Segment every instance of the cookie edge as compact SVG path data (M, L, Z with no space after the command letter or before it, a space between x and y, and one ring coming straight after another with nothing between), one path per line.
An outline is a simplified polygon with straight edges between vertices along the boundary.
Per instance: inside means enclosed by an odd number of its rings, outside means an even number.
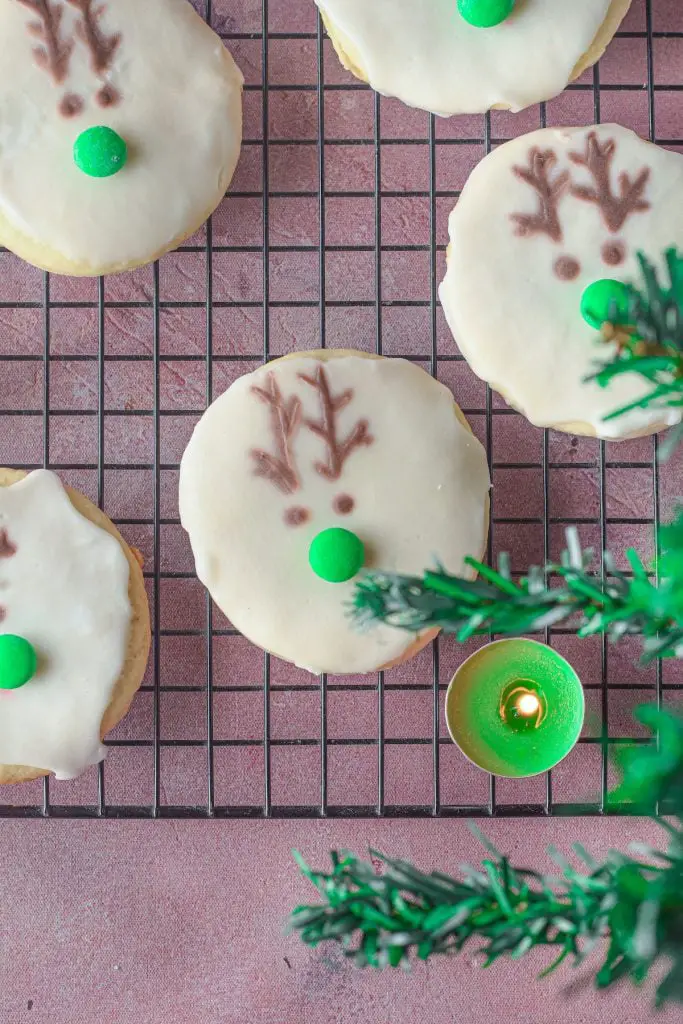
M572 70L571 75L564 88L576 80L588 69L600 60L630 8L632 0L612 0L605 18L588 50L581 56ZM334 23L329 13L320 7L320 15L328 35L343 67L361 81L369 84L366 70L362 66L361 57L353 43ZM499 103L493 105L488 109L509 111L513 109L507 104ZM527 109L537 103L550 101L555 96L545 96L521 109ZM446 116L460 116L486 112L484 111L460 111Z

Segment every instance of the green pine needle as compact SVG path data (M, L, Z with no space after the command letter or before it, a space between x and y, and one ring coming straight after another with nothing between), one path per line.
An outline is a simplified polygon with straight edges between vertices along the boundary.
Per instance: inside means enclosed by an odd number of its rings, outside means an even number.
M417 577L369 571L356 585L351 614L357 625L364 629L380 621L415 633L438 627L463 642L476 635L518 635L539 631L572 619L581 637L604 633L616 641L626 635L638 635L644 639L643 661L659 657L683 657L683 532L683 506L670 525L661 527L662 549L655 568L660 582L649 576L636 552L627 552L632 576L618 570L607 552L604 577L589 570L594 557L590 550L581 551L575 531L568 531L568 546L559 564L549 563L543 572L536 566L517 582L510 580L508 558L502 555L498 572L470 558L467 562L480 576L475 580L454 576L442 569ZM550 586L549 578L559 577L559 584Z
M549 946L558 952L543 976L555 971L566 958L578 966L597 944L608 946L595 980L598 988L607 988L624 977L642 985L655 966L666 960L669 970L657 991L657 1005L683 1000L683 721L654 707L639 708L638 719L659 733L659 745L626 752L622 760L623 781L619 793L641 805L665 802L677 820L664 825L670 840L668 852L645 850L646 857L612 852L601 865L577 845L578 868L554 852L562 872L560 880L515 867L478 832L489 854L479 869L464 866L458 879L438 873L425 874L407 862L370 851L383 865L379 875L371 864L347 852L332 854L332 869L329 873L312 871L299 854L295 855L302 872L320 892L320 903L294 909L287 926L312 948L325 941L336 941L359 967L398 967L439 954L454 955L473 945L489 967L503 955L520 960L534 947Z
M609 361L602 363L588 379L596 381L601 387L608 387L612 381L626 373L638 373L653 386L641 399L620 407L604 419L611 420L637 408L675 409L683 411L683 256L672 247L664 253L668 280L662 283L656 268L641 251L637 254L643 282L642 289L628 284L628 296L625 312L620 316L615 306L611 325L627 329L620 336L620 341ZM661 453L662 457L670 455L676 445L683 440L683 424L673 430Z

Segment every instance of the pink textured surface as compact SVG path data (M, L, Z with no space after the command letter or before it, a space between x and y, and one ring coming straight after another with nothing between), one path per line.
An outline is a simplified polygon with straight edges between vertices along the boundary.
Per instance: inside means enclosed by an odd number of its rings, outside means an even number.
M488 416L486 390L460 359L432 290L444 267L448 214L470 170L485 153L485 119L470 116L442 122L372 94L344 72L318 26L313 0L213 0L210 14L245 73L245 146L230 193L206 229L158 265L101 282L49 277L0 252L0 464L51 467L101 504L145 556L158 655L128 717L116 730L99 791L96 769L74 782L3 789L2 811L80 807L149 814L153 807L202 814L210 807L261 810L270 756L270 803L284 812L288 807L433 806L437 763L439 804L487 806L490 782L447 742L441 712L445 685L469 651L446 639L379 683L373 678L320 681L273 660L265 693L263 655L235 633L214 607L209 641L207 603L177 517L177 464L190 431L211 397L264 357L325 344L409 356L451 386L478 436L489 442L494 469L492 553L510 549L515 569L559 552L567 522L579 522L584 543L602 546L601 498L606 541L617 550L630 543L652 553L652 516L669 514L679 493L683 455L654 476L652 439L612 445L535 430L494 395ZM565 976L540 987L514 966L478 975L467 961L417 970L415 977L363 975L281 938L279 921L304 892L286 853L295 844L320 863L330 844L362 849L369 842L441 869L480 855L460 822L427 820L365 823L3 822L0 831L4 884L0 978L0 1022L262 1024L494 1020L505 1024L647 1020L645 1004L624 991L603 1002L578 983L569 1004ZM600 66L544 109L549 126L614 119L683 152L683 15L680 0L637 0ZM553 774L553 803L597 803L601 793L600 729L617 739L637 735L629 711L657 691L657 672L634 668L637 643L609 649L604 665L600 642L554 634L551 643L574 663L587 688L588 715L582 743ZM635 822L493 821L488 832L519 859L536 864L545 841L567 847L578 836L599 850L644 835ZM543 112L536 108L515 116L495 111L489 120L492 145L540 125ZM546 779L497 784L497 803L546 805ZM663 702L680 704L681 662L662 667ZM652 33L652 93L647 89L647 13ZM378 773L379 711L385 728L383 774ZM433 737L435 694L441 719L439 743ZM270 750L264 746L265 707L269 712ZM321 744L322 702L327 706L327 731ZM546 509L543 454L548 457ZM209 650L213 687L206 685Z
M593 992L589 969L565 970L542 982L535 978L547 961L532 957L525 965L502 963L483 973L476 965L473 949L460 958L416 967L413 973L360 971L345 963L335 948L308 951L295 937L283 937L283 922L295 903L310 901L315 893L294 871L289 848L296 844L316 866L323 867L331 844L363 850L367 844L432 868L456 870L459 862L479 860L482 851L462 822L317 823L206 823L3 823L0 838L5 899L0 917L0 1021L4 1024L361 1024L635 1024L681 1022L680 1007L657 1014L651 1012L652 991L621 987L604 996ZM656 827L639 821L539 821L532 827L520 820L488 823L485 831L519 863L553 870L540 851L547 842L567 850L580 837L596 855L633 840L658 839Z

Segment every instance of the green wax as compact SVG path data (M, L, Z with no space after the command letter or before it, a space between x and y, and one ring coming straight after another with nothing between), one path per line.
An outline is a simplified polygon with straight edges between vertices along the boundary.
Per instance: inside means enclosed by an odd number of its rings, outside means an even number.
M446 718L451 736L466 756L478 766L496 775L521 778L545 772L562 760L574 746L581 732L585 708L583 690L578 676L566 660L546 645L527 639L511 639L494 642L476 652L460 668L451 682L446 699Z

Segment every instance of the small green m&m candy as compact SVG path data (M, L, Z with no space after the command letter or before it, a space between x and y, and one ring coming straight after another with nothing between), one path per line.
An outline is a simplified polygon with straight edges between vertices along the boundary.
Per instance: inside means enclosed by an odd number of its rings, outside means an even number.
M309 551L309 563L314 573L323 580L333 583L341 583L352 579L363 566L365 558L364 546L359 538L352 532L342 528L334 527L322 531L312 540Z
M464 20L473 27L488 28L499 25L509 17L513 10L516 0L457 0L458 11Z
M123 138L110 128L105 126L94 126L82 132L75 141L73 153L76 165L83 173L91 177L100 178L108 177L117 173L125 166L128 154L127 145Z
M600 279L589 285L583 293L580 307L582 317L589 325L597 330L601 330L605 323L614 323L616 314L616 322L622 324L627 322L629 310L629 288L622 282L610 279Z
M37 658L34 648L25 638L10 634L0 635L0 690L14 690L23 686L35 675L37 667Z

